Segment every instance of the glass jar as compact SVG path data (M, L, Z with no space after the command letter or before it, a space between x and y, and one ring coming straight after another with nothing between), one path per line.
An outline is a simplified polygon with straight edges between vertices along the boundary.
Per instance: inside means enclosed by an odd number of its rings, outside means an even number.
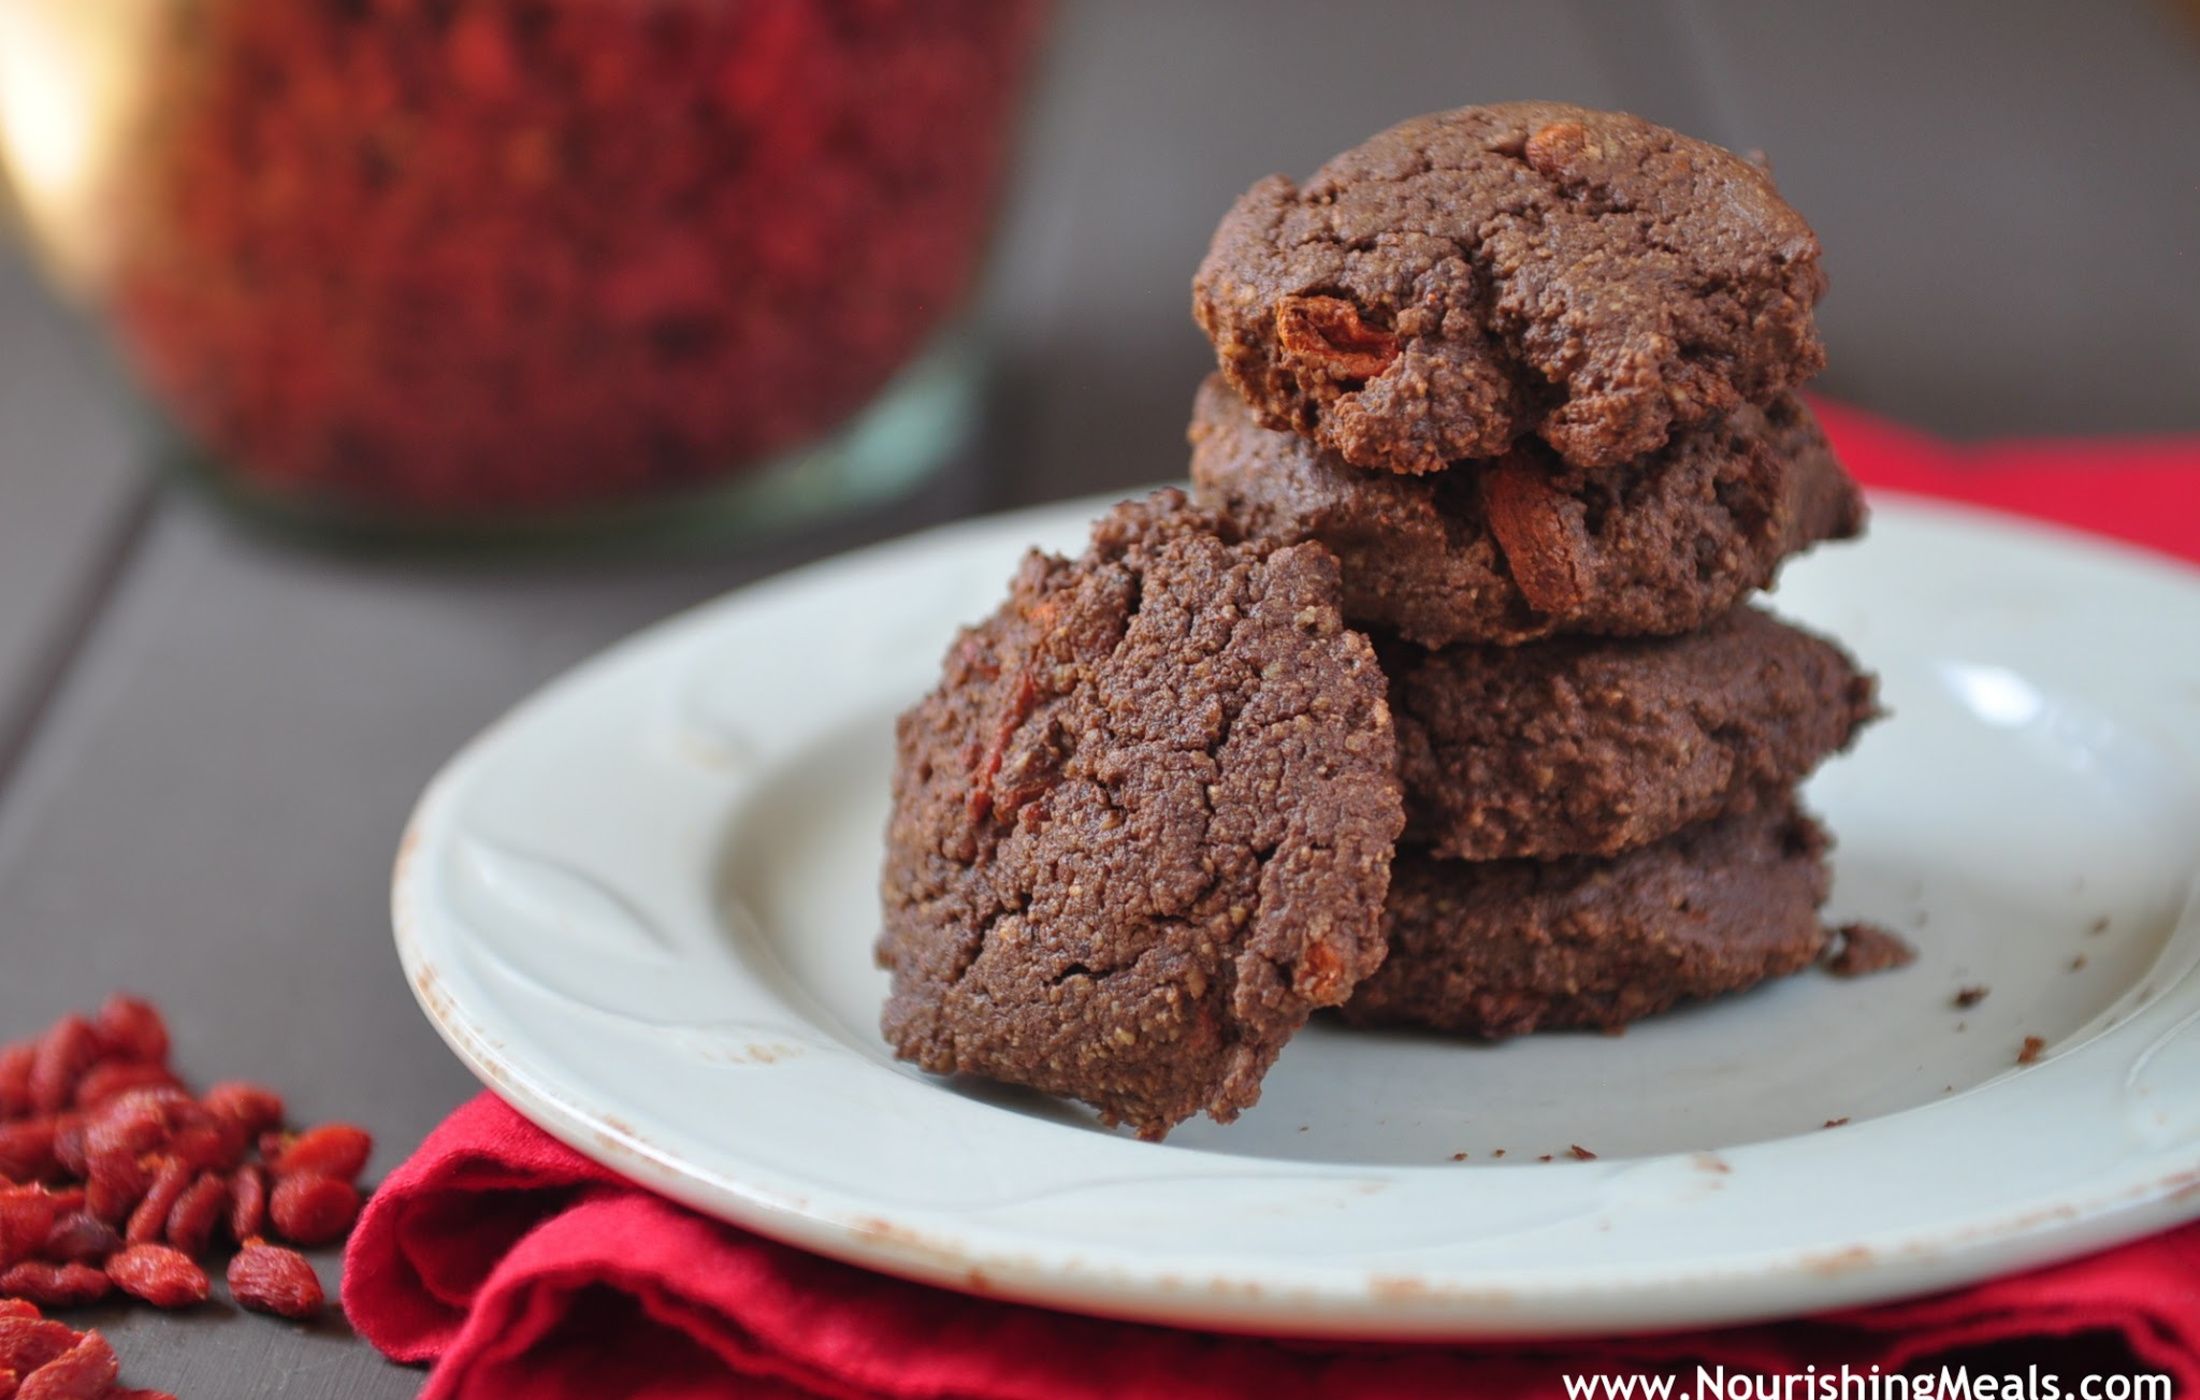
M99 0L0 0L0 154L46 259L107 318L127 359L231 499L293 519L367 530L555 529L666 508L693 522L705 497L734 514L777 518L901 486L952 448L971 388L954 326L983 247L1039 22L1037 0Z

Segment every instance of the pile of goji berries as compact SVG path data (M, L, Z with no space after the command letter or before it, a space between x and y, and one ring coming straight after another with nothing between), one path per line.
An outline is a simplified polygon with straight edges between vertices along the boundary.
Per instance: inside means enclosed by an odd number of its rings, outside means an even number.
M1037 0L664 0L642 5L533 0L255 4L197 0L161 7L172 23L151 52L141 144L128 149L112 303L128 350L182 423L258 494L387 517L500 519L645 496L735 471L829 429L867 401L960 305L982 246L1040 13Z
M176 1400L164 1392L118 1388L119 1361L111 1345L96 1331L78 1332L43 1316L35 1305L16 1299L0 1298L0 1400Z
M256 1083L224 1082L194 1096L169 1066L169 1029L157 1008L139 999L116 995L93 1016L68 1014L35 1040L0 1048L0 1400L71 1400L115 1394L114 1355L96 1333L79 1336L39 1316L38 1309L83 1306L118 1292L160 1308L186 1308L208 1300L212 1284L202 1262L224 1239L240 1246L226 1267L230 1294L244 1308L303 1320L323 1310L324 1293L308 1260L266 1236L309 1247L334 1243L347 1235L362 1205L357 1181L373 1149L369 1133L344 1123L286 1132L283 1099Z

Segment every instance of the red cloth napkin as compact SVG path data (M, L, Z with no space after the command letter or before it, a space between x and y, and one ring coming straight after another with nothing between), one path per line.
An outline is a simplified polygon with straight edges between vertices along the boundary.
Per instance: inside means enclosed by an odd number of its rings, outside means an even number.
M2043 440L1953 444L1845 406L1814 399L1812 405L1846 465L1865 485L1935 495L2045 519L2141 544L2200 561L2200 438L2180 437Z
M1661 1337L1502 1346L1337 1344L1264 1340L1089 1319L933 1289L826 1260L702 1218L624 1181L552 1140L486 1093L458 1112L375 1195L351 1240L344 1303L356 1328L394 1360L437 1363L423 1400L750 1397L1063 1400L1258 1394L1269 1400L1309 1397L1522 1396L1559 1394L1561 1374L1653 1372L1678 1375L1685 1390L1699 1363L1767 1376L1838 1366L1897 1368L1952 1357L2001 1372L2043 1359L2067 1373L2131 1369L2169 1373L2179 1394L2200 1393L2200 1224L2102 1254L1944 1296L1770 1326ZM1845 459L1863 480L2047 516L2172 552L2200 558L2200 441L1949 446L1837 406L1820 410Z

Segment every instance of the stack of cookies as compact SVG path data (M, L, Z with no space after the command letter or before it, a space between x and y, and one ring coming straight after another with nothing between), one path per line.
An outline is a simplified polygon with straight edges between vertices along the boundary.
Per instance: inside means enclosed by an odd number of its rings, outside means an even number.
M1513 103L1416 118L1332 160L1304 186L1272 176L1227 214L1194 283L1195 313L1220 362L1194 404L1193 501L1171 491L1116 509L1078 560L1032 555L1001 612L957 640L941 688L902 719L880 959L895 975L884 1029L904 1058L1078 1097L1151 1137L1200 1110L1226 1121L1256 1099L1261 1074L1314 1010L1486 1037L1625 1022L1801 969L1825 952L1826 837L1795 803L1795 786L1875 715L1873 684L1839 648L1749 605L1788 556L1862 530L1862 501L1793 388L1824 364L1811 315L1824 286L1816 238L1756 165L1638 119L1549 103Z
M1440 114L1403 124L1334 159L1303 187L1277 176L1255 185L1226 216L1195 282L1195 313L1221 364L1195 405L1193 476L1201 502L1263 537L1322 542L1341 560L1347 618L1384 638L1409 822L1389 901L1389 961L1349 1002L1346 1016L1496 1036L1561 1025L1613 1028L1682 1000L1729 992L1807 965L1823 950L1824 838L1792 802L1795 785L1874 714L1872 685L1837 647L1744 604L1795 551L1860 532L1861 499L1793 388L1824 365L1811 314L1824 286L1816 237L1754 164L1632 117L1526 102Z

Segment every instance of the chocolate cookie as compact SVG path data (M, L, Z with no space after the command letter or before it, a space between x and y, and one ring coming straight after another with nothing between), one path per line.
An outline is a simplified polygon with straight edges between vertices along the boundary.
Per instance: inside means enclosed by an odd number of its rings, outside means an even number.
M939 688L900 719L878 959L894 974L883 1030L899 1055L935 1072L967 1072L1080 1098L1152 1139L1199 1110L1225 1122L1257 1100L1260 1077L1314 1009L1339 1004L1382 959L1381 910L1403 814L1384 679L1369 639L1344 627L1336 562L1321 546L1241 541L1228 524L1189 510L1181 493L1167 490L1104 516L1079 560L1029 555L1004 606L953 644Z
M1457 647L1431 653L1403 646L1385 657L1408 811L1408 839L1429 844L1439 856L1473 861L1610 854L1656 841L1686 826L1760 804L1785 805L1784 794L1877 715L1875 683L1835 644L1745 605L1689 635L1650 639L1559 639L1518 647Z
M1863 499L1800 400L1782 395L1765 408L1745 406L1624 468L1590 472L1558 468L1541 447L1524 447L1499 460L1417 478L1356 471L1297 436L1262 428L1228 386L1210 376L1194 404L1191 471L1199 501L1261 535L1289 541L1319 540L1340 557L1347 615L1434 648L1462 641L1514 643L1559 633L1673 634L1699 627L1773 580L1781 561L1818 541L1854 537L1864 526Z
M1676 430L1767 399L1824 367L1812 312L1825 287L1815 235L1755 164L1635 117L1546 102L1519 102L1438 113L1409 120L1332 159L1303 187L1280 175L1256 183L1224 217L1194 281L1194 316L1215 344L1222 369L1267 426L1307 434L1355 467L1430 473L1457 460L1500 456L1522 437L1540 437L1573 467L1610 468L1657 449Z
M1491 1038L1562 1028L1615 1029L1688 1000L1731 993L1809 966L1828 942L1816 912L1827 892L1826 836L1793 807L1771 806L1685 829L1663 841L1610 859L1473 863L1444 861L1408 849L1397 856L1386 917L1390 956L1344 1008L1345 1019L1361 1025L1410 1025Z

